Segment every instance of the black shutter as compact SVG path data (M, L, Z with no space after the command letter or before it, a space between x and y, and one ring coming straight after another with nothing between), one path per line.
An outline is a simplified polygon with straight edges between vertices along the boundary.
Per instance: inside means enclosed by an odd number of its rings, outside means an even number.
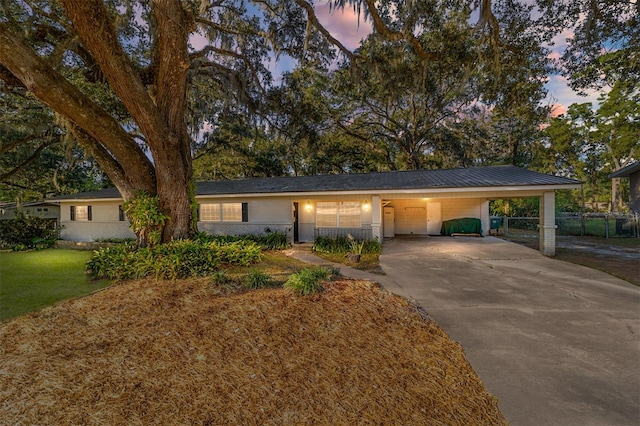
M87 206L87 211L88 221L91 221L92 219L92 206L90 205Z
M70 206L70 219L71 221L75 221L75 206L71 205L73 206Z
M120 205L118 206L119 214L119 221L125 221L125 216L122 205Z
M248 222L248 203L244 202L246 203L242 203L242 222Z
M201 204L199 203L198 203L196 211L197 219L198 223L200 221L201 211L200 213L201 208Z

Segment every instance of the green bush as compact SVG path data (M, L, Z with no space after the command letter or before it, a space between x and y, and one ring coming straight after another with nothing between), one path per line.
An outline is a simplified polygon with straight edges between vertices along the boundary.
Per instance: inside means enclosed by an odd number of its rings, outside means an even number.
M135 238L117 238L113 237L115 238L104 238L96 239L96 242L104 243L125 244L133 244L137 241L136 240Z
M227 274L225 270L221 269L216 271L212 274L211 279L212 284L219 285L226 285L232 282L233 280Z
M157 279L172 279L207 276L216 272L221 264L248 266L259 262L261 257L260 247L256 243L249 241L238 241L230 243L221 243L215 242L205 243L194 240L178 240L165 244L161 244L151 248L136 248L131 244L125 244L97 250L87 264L87 272L95 278L121 279L136 279L148 276L153 276Z
M332 270L325 267L316 267L314 268L304 268L297 273L290 276L290 278L285 282L284 287L299 295L307 295L322 291L324 282L328 280L332 277Z
M271 282L271 278L269 275L262 272L254 268L245 278L245 286L251 289L257 289L266 288L270 286Z
M0 245L7 246L17 251L21 250L47 248L52 246L59 236L59 229L54 229L50 220L31 215L18 211L15 218L0 221Z
M282 232L268 232L263 235L250 234L244 235L237 235L231 236L227 235L219 236L210 235L203 232L199 232L194 239L198 241L209 243L213 242L222 243L231 243L241 241L251 241L255 243L264 250L282 250L290 247L289 239L286 233Z

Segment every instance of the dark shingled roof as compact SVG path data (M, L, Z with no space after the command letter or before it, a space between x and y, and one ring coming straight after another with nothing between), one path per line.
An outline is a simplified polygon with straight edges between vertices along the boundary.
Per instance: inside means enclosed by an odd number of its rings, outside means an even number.
M433 189L442 188L477 188L481 187L579 185L581 181L531 171L513 166L490 166L484 167L432 170L403 171L370 173L310 176L263 178L201 182L197 183L197 195L252 194L322 192L347 191ZM119 192L114 188L98 191L93 191L53 198L57 200L68 199L119 198Z

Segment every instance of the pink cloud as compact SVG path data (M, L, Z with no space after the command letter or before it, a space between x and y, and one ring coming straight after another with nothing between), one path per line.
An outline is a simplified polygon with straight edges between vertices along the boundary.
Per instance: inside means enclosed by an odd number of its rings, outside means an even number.
M566 106L560 103L555 103L551 106L550 115L550 116L554 118L564 114L566 114L567 110Z
M357 12L348 6L343 9L336 9L330 10L329 2L315 6L316 15L321 24L338 40L348 48L353 50L360 46L360 42L372 32L372 27L370 22L364 22L363 15L358 16Z
M560 59L562 55L557 50L553 50L548 56L547 54L548 58L549 58L553 60L558 60Z

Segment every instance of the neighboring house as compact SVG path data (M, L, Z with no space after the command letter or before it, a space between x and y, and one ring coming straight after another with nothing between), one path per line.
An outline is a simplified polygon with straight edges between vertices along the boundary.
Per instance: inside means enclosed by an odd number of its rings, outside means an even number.
M23 203L19 206L15 203L10 203L0 204L0 220L5 219L14 219L18 211L20 210L32 216L35 216L50 220L53 226L57 226L60 219L60 207L57 202L39 201L34 202L29 202Z
M310 242L318 235L350 234L360 238L380 239L402 235L439 235L443 221L458 218L476 218L481 220L483 233L487 235L490 228L489 200L505 198L539 197L541 205L540 248L545 255L555 255L555 189L580 189L581 182L571 179L543 174L512 166L496 166L442 170L429 170L333 175L266 178L239 180L201 182L197 184L196 197L199 204L198 229L207 233L232 235L281 231L289 234L292 242ZM103 238L134 237L122 212L122 200L117 190L113 188L54 198L61 206L62 239L90 241Z
M631 211L640 212L640 161L639 161L622 168L609 175L610 179L619 178L630 178L630 192L629 207Z

